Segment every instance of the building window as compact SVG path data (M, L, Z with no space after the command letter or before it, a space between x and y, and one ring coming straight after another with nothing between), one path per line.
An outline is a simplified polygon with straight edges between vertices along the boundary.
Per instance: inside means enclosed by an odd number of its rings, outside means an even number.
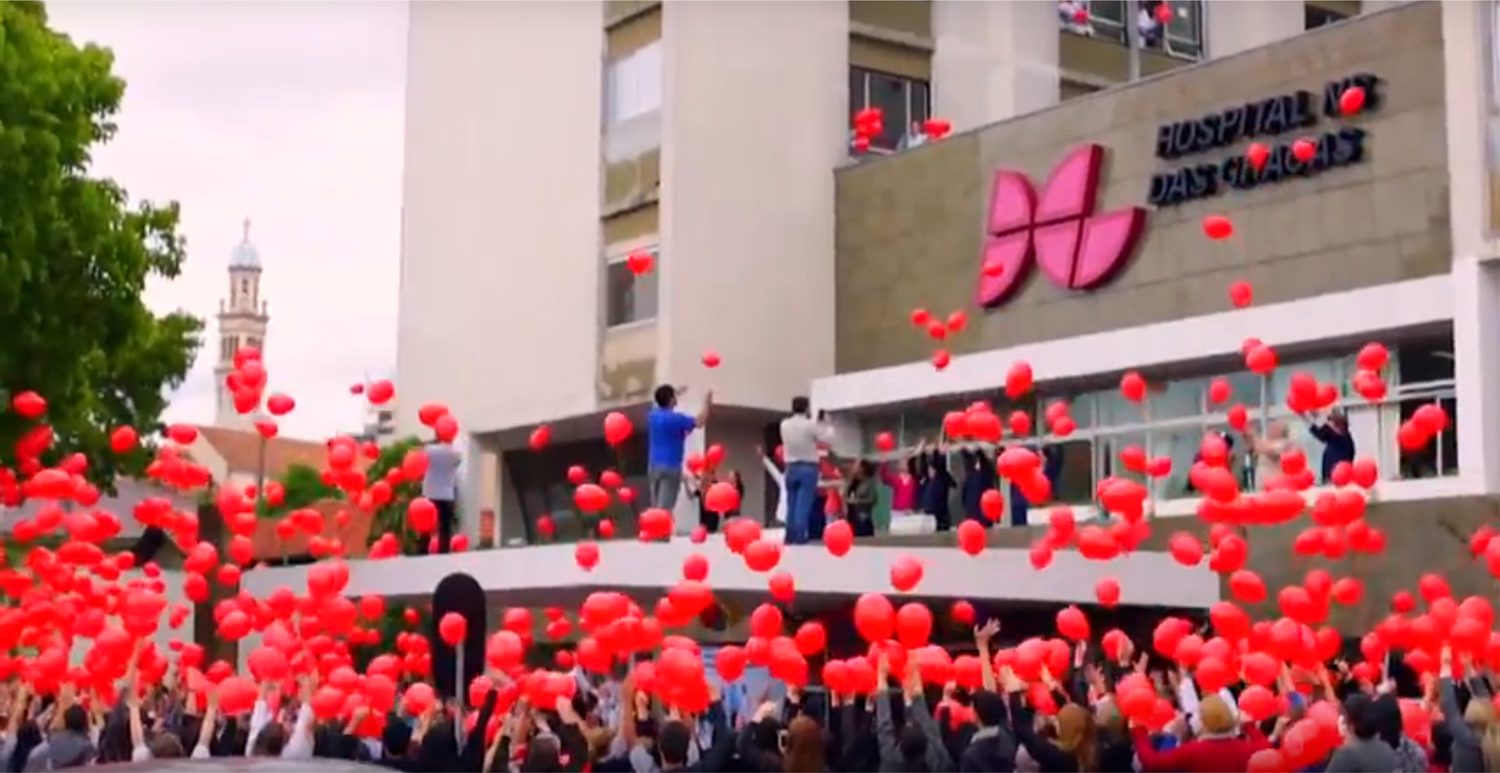
M228 362L233 358L232 337L221 337L220 346L220 362Z
M605 279L606 287L606 326L611 328L656 319L658 306L658 279L660 268L659 250L650 250L656 259L655 267L639 276L630 270L626 255L613 257L607 262Z
M249 337L247 340L247 346L258 351L261 349L261 339L257 337Z
M1175 57L1197 60L1203 56L1203 0L1060 0L1058 4L1059 24L1064 31L1085 36L1105 39L1125 44L1133 38L1138 48L1159 51Z
M1304 3L1304 30L1311 30L1346 20L1348 15L1326 7L1309 3Z
M1271 469L1249 452L1244 437L1230 428L1226 411L1236 404L1247 409L1251 428L1262 434L1269 428L1284 429L1290 446L1302 452L1315 475L1320 475L1324 444L1312 433L1314 417L1296 415L1287 406L1294 375L1306 374L1321 384L1334 384L1359 456L1374 459L1386 480L1455 476L1460 469L1455 425L1437 435L1426 447L1410 453L1397 444L1395 428L1427 404L1439 404L1451 418L1456 416L1455 375L1451 337L1411 341L1394 349L1386 377L1389 393L1382 402L1368 403L1350 385L1358 367L1353 356L1303 360L1285 363L1266 379L1243 370L1153 383L1145 406L1130 403L1114 389L1072 394L1046 394L1011 402L1001 395L972 395L928 402L919 408L881 411L861 417L861 433L867 450L873 452L873 438L883 431L894 435L900 448L908 449L941 437L944 414L985 399L1001 417L1018 411L1030 415L1034 427L1043 428L1046 407L1057 399L1066 401L1077 429L1066 438L1040 437L1041 445L1051 452L1047 459L1056 502L1072 505L1092 505L1100 481L1107 477L1126 477L1148 484L1156 501L1191 499L1198 495L1187 478L1207 432L1226 433L1232 440L1229 466L1246 492L1258 490ZM1142 473L1126 469L1119 459L1127 447L1141 450L1150 458L1170 458L1170 473L1148 481ZM1228 400L1216 404L1209 399L1211 383L1222 380L1228 388Z
M851 130L856 115L867 109L879 110L881 116L882 130L879 136L870 139L870 150L893 152L904 147L907 142L921 135L921 126L931 115L931 102L930 85L925 81L851 66L849 88Z
M614 126L659 110L662 105L662 44L658 41L638 50L624 58L605 64L605 127Z

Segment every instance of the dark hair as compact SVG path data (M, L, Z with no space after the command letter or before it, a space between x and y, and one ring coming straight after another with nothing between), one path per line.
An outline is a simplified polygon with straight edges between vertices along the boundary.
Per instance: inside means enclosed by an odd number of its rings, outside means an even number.
M804 396L795 396L791 402L791 411L795 414L808 414L810 411L810 402L808 397Z
M972 699L972 703L976 718L981 727L1000 727L1006 723L1008 714L1004 700L999 694L991 690L979 690L974 692Z
M820 773L826 770L826 743L822 727L813 719L805 715L800 715L792 719L787 728L787 743L783 758L783 770L787 773Z
M1349 728L1358 739L1369 740L1375 738L1379 733L1380 727L1374 702L1367 696L1362 693L1357 693L1349 696L1344 703L1344 715Z
M688 752L691 741L691 732L685 723L677 720L670 720L661 725L656 737L656 747L660 755L662 763L672 765L686 765Z
M257 757L280 757L288 740L288 735L285 727L278 722L273 721L262 728L259 734L255 737L250 756Z
M87 711L81 706L75 704L67 707L63 712L63 724L65 729L69 731L84 734L89 733L89 719Z
M1379 737L1393 749L1399 749L1403 735L1403 723L1400 706L1396 696L1389 694L1385 694L1377 698L1373 703L1374 715Z
M927 771L926 758L928 747L928 742L925 733L921 727L915 724L904 724L901 729L898 739L898 747L902 762L903 769L909 773L922 773Z
M522 773L555 773L563 770L561 759L561 750L559 740L555 735L536 735L531 738L527 745L525 756L519 768ZM435 770L446 770L458 768L439 767Z
M176 734L169 732L155 734L147 743L152 759L172 759L183 758L187 756L182 741Z
M657 406L661 408L670 408L676 397L676 389L670 385L661 385L656 388L654 392L654 401Z

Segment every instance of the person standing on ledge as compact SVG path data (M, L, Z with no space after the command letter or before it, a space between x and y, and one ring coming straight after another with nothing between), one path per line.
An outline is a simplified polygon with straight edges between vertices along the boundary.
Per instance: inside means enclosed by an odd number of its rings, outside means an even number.
M686 438L696 429L705 426L713 395L712 389L705 392L703 406L695 417L676 411L678 397L686 392L686 387L680 388L662 384L654 392L654 405L648 417L648 480L650 507L673 511L682 488Z
M810 539L813 519L820 516L817 512L820 471L819 444L828 442L832 433L821 412L817 421L810 416L810 402L806 396L794 397L791 404L792 414L781 422L780 431L785 467L785 489L788 502L785 544L806 544Z
M461 457L457 449L450 443L434 437L424 449L428 463L422 486L422 496L432 502L436 508L438 518L437 553L444 554L449 552L456 519L456 501L458 473Z

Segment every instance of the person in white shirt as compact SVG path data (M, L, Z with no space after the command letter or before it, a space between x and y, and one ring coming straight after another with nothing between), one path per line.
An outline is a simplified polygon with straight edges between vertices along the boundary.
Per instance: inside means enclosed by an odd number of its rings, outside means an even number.
M435 439L424 448L428 463L422 486L422 496L435 504L438 516L438 530L437 553L449 553L456 517L456 503L459 467L462 456L452 444Z
M791 545L804 544L809 541L812 519L820 516L817 512L819 476L819 445L828 441L832 434L821 413L816 421L810 416L810 402L806 396L797 396L792 401L792 414L781 422L780 430L785 466L784 476L787 505L787 525L785 543Z

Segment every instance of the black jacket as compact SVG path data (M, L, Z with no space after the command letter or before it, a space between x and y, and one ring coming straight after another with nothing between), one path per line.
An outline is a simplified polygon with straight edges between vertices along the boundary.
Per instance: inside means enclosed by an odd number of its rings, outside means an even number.
M1007 728L982 728L973 735L960 760L959 770L963 773L1015 773L1016 745Z

